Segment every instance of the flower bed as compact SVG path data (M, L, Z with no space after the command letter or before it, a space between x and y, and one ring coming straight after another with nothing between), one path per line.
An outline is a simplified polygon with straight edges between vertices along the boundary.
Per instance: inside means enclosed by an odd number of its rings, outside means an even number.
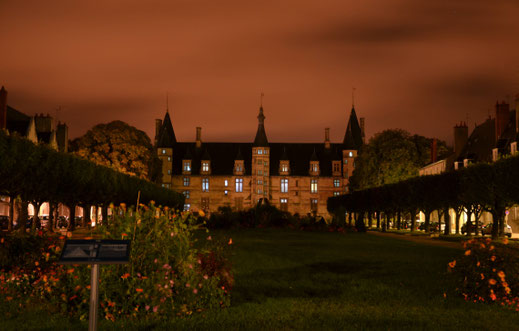
M519 249L514 246L508 245L508 239L504 239L502 243L498 242L494 242L489 238L484 239L472 239L463 243L465 250L464 255L448 263L448 270L454 280L456 287L455 291L464 297L465 300L476 302L494 303L509 307L519 311Z
M122 317L154 317L181 316L204 310L229 306L229 295L233 280L225 251L229 245L211 243L211 248L194 248L193 232L201 229L190 213L181 213L152 206L141 206L138 212L124 210L106 225L95 229L96 235L108 239L131 239L130 263L123 265L102 265L100 269L100 317L112 320ZM90 265L57 265L64 238L52 238L40 233L35 236L7 236L0 244L0 300L15 301L26 305L43 304L49 311L62 313L82 319L88 318L90 290ZM211 257L211 264L205 263L207 255Z

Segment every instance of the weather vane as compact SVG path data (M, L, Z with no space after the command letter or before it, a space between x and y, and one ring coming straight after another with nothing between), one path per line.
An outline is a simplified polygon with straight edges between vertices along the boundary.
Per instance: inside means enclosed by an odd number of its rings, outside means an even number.
M354 86L352 89L352 108L354 108L354 103L355 99L354 98L355 96L355 92L356 88Z
M167 92L166 97L166 109L169 114L169 92Z
M262 105L264 94L265 93L261 92L260 99L260 107L262 107Z

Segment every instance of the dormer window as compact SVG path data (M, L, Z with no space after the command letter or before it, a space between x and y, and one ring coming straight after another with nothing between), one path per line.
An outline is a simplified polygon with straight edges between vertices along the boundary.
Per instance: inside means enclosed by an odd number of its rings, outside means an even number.
M242 160L235 160L234 170L234 174L237 175L243 175L244 171L244 161Z
M206 172L209 171L209 162L207 161L202 161L202 171Z
M166 154L166 149L162 149L162 154Z
M319 162L317 161L310 161L310 174L315 176L318 175L319 175Z
M348 155L351 159L353 156L353 152L350 151Z
M517 142L512 142L511 145L511 155L515 155L517 152Z
M183 163L183 172L191 172L191 161L189 160L184 160Z

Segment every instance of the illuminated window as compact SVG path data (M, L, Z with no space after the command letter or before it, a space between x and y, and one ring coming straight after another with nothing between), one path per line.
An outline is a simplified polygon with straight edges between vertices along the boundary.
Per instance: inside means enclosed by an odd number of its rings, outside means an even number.
M311 193L317 193L318 189L318 180L316 179L312 179L311 182Z
M188 177L184 177L183 180L183 186L190 186L190 178Z
M288 165L286 164L282 164L281 167L281 172L288 172Z
M268 154L268 150L266 149L264 154Z
M226 178L224 181L224 186L227 187L228 185L228 181Z
M171 175L171 171L169 168L167 171L168 175Z
M191 162L189 161L184 161L183 164L183 171L190 172L191 170Z
M183 194L187 200L188 199L190 198L190 191L183 191Z
M202 161L202 171L207 172L209 171L209 162L207 161Z
M263 171L261 170L257 170L257 175L261 176L262 174L263 176Z
M288 191L288 179L281 179L281 192L283 193L287 193Z
M164 149L162 149L162 154L166 154L166 150Z
M162 186L164 189L166 186L166 184L163 183Z
M263 150L262 149L258 149L257 152L259 154L263 154Z
M264 184L262 183L264 182L260 179L261 180L257 180L257 184L260 185Z
M350 158L353 157L353 153L351 152L349 152L349 156Z
M207 178L203 178L202 181L202 192L208 192L209 190L209 179Z
M184 204L184 211L189 211L190 209L190 204Z
M340 194L340 192L333 192L333 196L339 196Z
M344 164L347 164L348 162L348 160L346 159L344 159Z
M169 155L167 158L168 162L171 162L171 158Z
M264 166L268 166L268 162L266 161L264 161Z
M285 198L281 198L280 201L280 210L282 211L286 211L284 212L288 211L288 199Z
M224 193L224 195L228 195L228 190L225 190Z
M257 191L258 194L262 194L263 192L262 188L258 188Z
M338 179L334 179L334 187L340 187L340 180Z
M243 192L243 179L241 178L236 178L235 181L235 191L239 193L242 192Z
M319 171L319 167L317 163L312 163L311 166L311 171L313 172L317 172Z

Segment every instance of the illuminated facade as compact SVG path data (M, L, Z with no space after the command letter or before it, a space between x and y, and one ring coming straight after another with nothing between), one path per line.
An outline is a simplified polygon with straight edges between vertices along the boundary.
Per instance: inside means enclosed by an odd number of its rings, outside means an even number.
M263 199L267 199L270 203L282 210L301 215L313 214L328 217L326 206L329 197L346 193L348 181L354 170L357 153L364 140L363 118L359 124L354 107L351 111L343 143L331 143L329 137L329 129L325 128L325 140L320 143L270 143L267 138L265 127L265 116L260 106L257 132L253 143L232 143L202 142L201 128L197 128L195 142L177 142L168 111L163 120L156 120L156 132L155 143L157 154L162 161L162 185L184 194L186 198L185 209L215 211L221 206L229 206L236 210L249 209Z

